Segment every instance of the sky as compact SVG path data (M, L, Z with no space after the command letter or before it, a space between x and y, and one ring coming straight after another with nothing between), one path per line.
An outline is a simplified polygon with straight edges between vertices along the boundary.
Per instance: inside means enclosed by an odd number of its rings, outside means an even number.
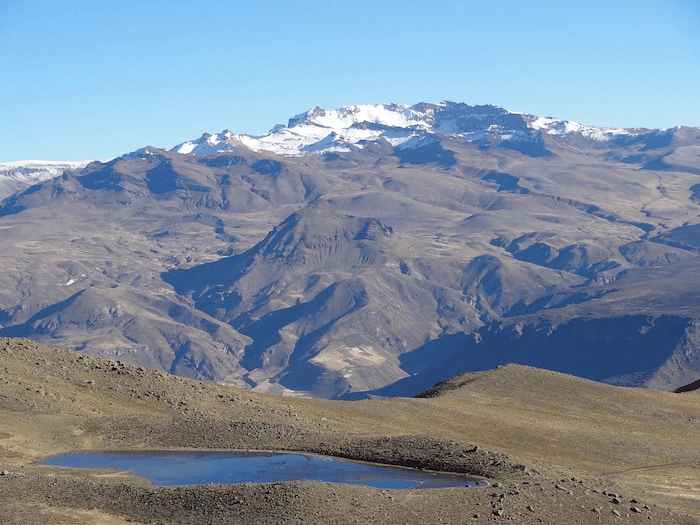
M700 127L700 0L479 1L457 0L252 1L110 0L0 0L0 162L23 160L105 160L148 145L166 149L209 132L230 131L258 135L315 106L331 109L353 104L438 102L444 100L471 104L493 104L511 110L598 126L663 128L678 125Z

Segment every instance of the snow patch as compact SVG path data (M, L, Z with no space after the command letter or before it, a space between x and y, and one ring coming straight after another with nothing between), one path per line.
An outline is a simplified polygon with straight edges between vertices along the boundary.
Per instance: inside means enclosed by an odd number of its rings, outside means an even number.
M636 135L638 130L619 128L601 128L583 125L575 122L508 111L496 106L471 106L442 101L436 104L423 103L412 106L397 104L380 104L352 105L330 110L315 107L290 119L287 125L277 125L266 134L253 136L225 131L219 134L204 134L200 139L184 142L171 150L185 154L205 155L239 146L243 146L255 152L265 151L287 156L292 156L333 151L349 151L353 148L362 149L365 143L384 140L394 147L410 147L412 139L442 134L460 138L468 142L484 141L495 136L503 142L521 136L524 130L516 123L511 127L509 116L519 116L516 120L530 129L551 135L565 135L578 134L599 141L607 141L619 135Z
M608 141L617 136L624 135L634 136L638 134L633 130L625 128L611 128L588 126L572 121L563 121L550 117L539 117L531 115L527 115L528 127L535 130L542 131L550 135L556 135L560 136L574 134L579 134L597 141L603 142Z
M16 161L0 163L0 200L14 193L22 190L34 184L60 176L66 171L80 171L93 161L55 161L27 160L25 161Z

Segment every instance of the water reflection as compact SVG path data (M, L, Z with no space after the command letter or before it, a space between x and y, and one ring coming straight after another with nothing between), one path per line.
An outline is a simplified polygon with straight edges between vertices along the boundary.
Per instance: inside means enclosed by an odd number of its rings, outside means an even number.
M480 486L478 482L467 477L454 474L432 473L416 470L382 466L316 455L293 453L233 452L192 451L180 452L162 451L149 452L79 453L55 457L43 462L44 465L85 468L111 468L131 472L161 486L205 484L260 483L300 480L311 480L337 483L358 484L381 488L393 489Z

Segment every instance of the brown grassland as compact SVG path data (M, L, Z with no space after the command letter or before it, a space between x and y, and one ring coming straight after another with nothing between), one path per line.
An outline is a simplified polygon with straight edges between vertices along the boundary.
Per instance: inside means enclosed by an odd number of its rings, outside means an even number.
M224 385L186 379L131 365L51 348L23 339L0 339L0 523L91 523L100 524L147 523L657 523L700 524L700 390L679 394L641 389L615 387L557 373L514 365L460 376L440 384L420 398L395 398L345 402L264 395ZM393 490L305 481L252 485L209 485L186 487L156 487L139 477L103 470L82 471L36 465L43 458L73 451L183 449L227 449L296 450L426 469L467 473L490 481L488 488Z

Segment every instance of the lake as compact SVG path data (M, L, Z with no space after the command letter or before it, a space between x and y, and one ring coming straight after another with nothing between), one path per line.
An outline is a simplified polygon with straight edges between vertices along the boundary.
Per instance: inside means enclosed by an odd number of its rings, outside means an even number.
M209 484L265 483L301 480L311 480L335 483L356 484L388 489L415 489L488 486L486 482L479 482L463 475L427 472L414 469L385 466L310 454L257 452L183 451L139 451L135 452L78 453L59 456L43 461L41 465L80 468L116 469L120 471L127 471L148 479L155 485L163 486Z

